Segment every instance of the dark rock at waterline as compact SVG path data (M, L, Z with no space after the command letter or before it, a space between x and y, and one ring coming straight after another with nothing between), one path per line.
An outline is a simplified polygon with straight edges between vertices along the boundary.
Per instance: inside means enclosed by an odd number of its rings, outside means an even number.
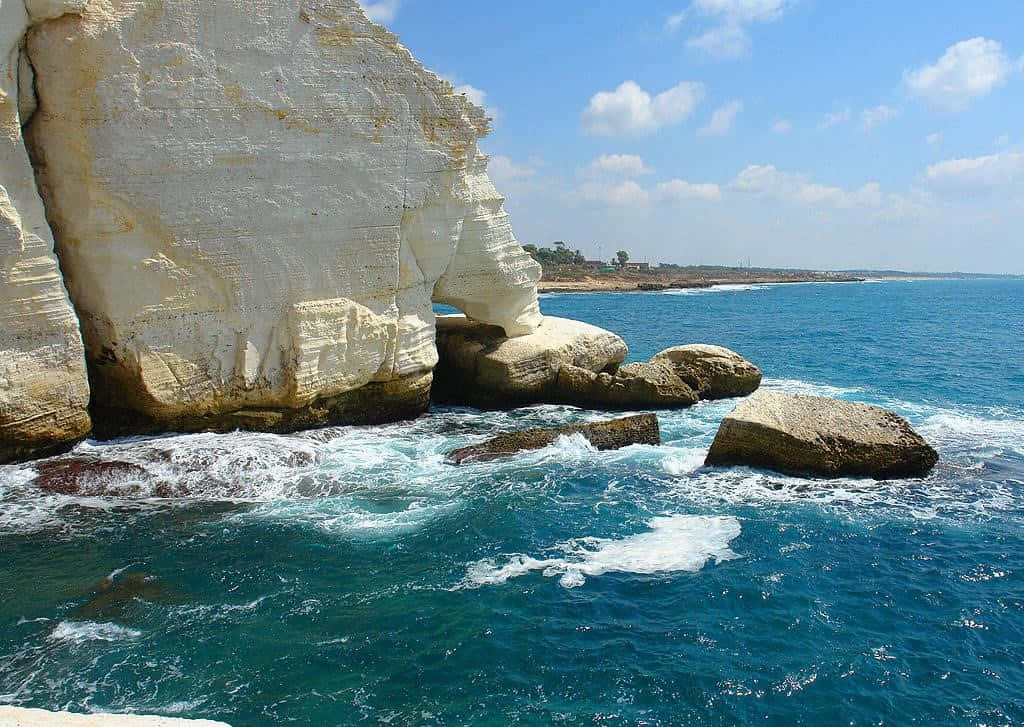
M132 495L137 493L142 489L139 483L147 477L147 470L138 464L119 461L108 461L90 457L70 457L37 462L34 467L38 474L33 483L43 491L53 494L84 496Z
M829 477L854 476L882 479L914 477L926 475L938 461L938 454L904 419L884 409L864 404L775 392L758 392L743 402L724 419L706 460L707 466L748 466L768 469L788 474Z
M518 452L540 449L550 445L563 435L581 434L598 450L612 450L635 444L660 445L660 430L657 417L653 414L643 414L609 421L545 429L541 428L503 434L483 443L451 451L446 455L446 461L451 464L460 464L487 461L512 455Z

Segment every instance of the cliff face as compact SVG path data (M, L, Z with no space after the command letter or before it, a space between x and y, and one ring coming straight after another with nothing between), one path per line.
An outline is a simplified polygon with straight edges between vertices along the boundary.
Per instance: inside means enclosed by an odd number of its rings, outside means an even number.
M34 70L36 110L25 132L66 283L81 325L97 419L115 430L228 428L286 429L331 422L384 420L424 409L436 352L431 301L452 303L477 320L501 326L512 336L531 332L541 322L535 292L540 270L517 244L476 142L489 130L483 112L422 66L384 29L368 22L355 0L81 0L84 10L33 26L27 33L26 56ZM60 331L73 340L74 322L48 249L51 243L18 134L13 136L21 166L3 159L4 185L10 169L22 169L28 201L13 204L17 214L33 211L52 299L63 304ZM39 318L32 295L15 291L2 310L24 307ZM9 334L0 334L0 361L14 361ZM64 344L69 358L81 357L81 349Z
M78 324L61 281L51 235L22 137L22 124L34 111L31 69L23 50L23 36L30 23L63 13L67 9L61 2L14 2L0 1L0 463L39 454L84 436L91 426L88 414L89 393L82 344Z

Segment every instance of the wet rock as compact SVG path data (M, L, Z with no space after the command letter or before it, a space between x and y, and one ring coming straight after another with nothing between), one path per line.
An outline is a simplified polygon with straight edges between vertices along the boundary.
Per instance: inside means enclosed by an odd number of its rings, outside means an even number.
M645 414L603 422L577 425L546 429L533 429L503 434L483 443L451 451L446 455L446 461L451 464L460 464L487 461L512 455L518 452L540 449L550 445L562 436L581 434L595 447L600 450L618 449L633 444L660 445L660 431L657 417L653 414Z
M73 457L69 458L40 461L34 465L38 474L33 483L43 491L54 494L96 497L115 495L122 496L139 494L142 490L141 481L148 478L148 472L141 466L134 463L119 461L107 461L90 457Z
M652 363L661 361L670 363L678 376L697 392L700 399L720 399L747 396L759 388L763 375L758 367L732 350L719 346L703 344L693 344L670 348L659 353L652 359Z
M885 479L924 476L939 461L937 452L899 416L880 408L864 404L775 392L758 392L741 403L723 422L706 460L708 466L748 466L769 469L788 474L829 477L858 476Z

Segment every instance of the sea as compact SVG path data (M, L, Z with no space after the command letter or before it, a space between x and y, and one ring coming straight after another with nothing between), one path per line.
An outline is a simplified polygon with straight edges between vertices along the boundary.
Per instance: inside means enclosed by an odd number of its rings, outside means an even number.
M1024 280L924 280L852 283L725 286L703 290L541 296L543 313L588 321L621 334L637 361L673 345L705 341L733 348L763 368L766 389L868 402L896 410L936 447L942 460L924 480L803 479L743 468L707 469L702 463L721 420L737 403L725 400L659 413L664 443L599 453L578 436L505 460L453 468L444 453L508 430L611 418L614 413L548 405L501 413L441 407L415 422L368 428L337 428L286 436L238 432L83 443L76 454L136 464L142 469L108 474L122 498L50 496L34 488L32 465L0 467L0 704L84 712L126 712L222 720L237 727L375 725L1024 725Z

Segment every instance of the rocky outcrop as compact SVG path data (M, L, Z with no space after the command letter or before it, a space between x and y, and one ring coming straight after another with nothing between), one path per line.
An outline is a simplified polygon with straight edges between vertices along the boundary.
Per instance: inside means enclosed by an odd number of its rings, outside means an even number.
M540 449L553 444L559 437L580 434L599 450L612 450L635 444L660 445L660 431L657 417L651 413L608 421L547 429L534 429L503 434L483 443L455 450L446 454L446 461L451 464L460 464L487 461L509 456L518 452Z
M663 350L648 362L620 365L629 351L621 338L607 331L580 322L548 317L533 335L510 339L499 329L469 321L465 316L441 316L437 322L439 360L434 395L438 401L490 408L506 408L541 403L564 403L585 407L610 409L677 408L690 406L701 400L747 395L760 386L761 370L735 352L718 346L692 345Z
M653 361L645 363L635 363L620 367L614 374L605 372L597 373L571 365L562 365L558 375L556 400L585 407L608 408L678 408L691 406L699 400L698 396L690 386L680 378L669 363L662 361Z
M541 269L517 244L476 142L489 131L484 112L418 63L385 29L368 22L356 0L283 3L272 0L63 0L27 0L41 12L32 28L21 1L0 5L4 57L0 112L6 134L0 156L0 289L0 436L5 443L73 439L88 429L81 339L59 277L36 185L42 194L68 291L80 321L97 419L112 433L143 430L283 429L368 419L367 404L402 416L423 411L435 358L433 301L448 303L512 336L531 333L541 322L535 290ZM19 101L36 178L22 145Z
M36 107L32 76L33 72L24 49L24 35L29 26L63 14L80 10L85 0L60 2L56 0L13 0L0 3L0 464L46 453L76 441L89 432L89 392L82 341L78 325L59 272L53 241L22 136L22 125L32 117Z
M769 469L789 474L829 477L856 476L884 479L923 476L938 462L938 454L900 417L879 407L824 398L801 396L776 392L759 392L744 401L723 421L706 461L709 466L749 466Z
M759 388L763 376L759 368L735 352L720 346L701 344L694 344L667 349L658 353L651 362L668 362L677 375L695 391L701 400L714 400L747 396Z
M230 727L226 723L203 720L192 720L162 717L112 714L76 714L65 712L53 712L37 709L27 709L5 706L0 706L0 727Z
M581 322L547 316L533 334L515 338L508 338L501 329L469 320L464 316L440 316L437 320L437 344L440 361L435 378L435 398L441 401L466 404L488 408L505 408L560 400L558 387L559 371L569 365L590 372L613 371L625 360L628 350L624 341L613 333Z

